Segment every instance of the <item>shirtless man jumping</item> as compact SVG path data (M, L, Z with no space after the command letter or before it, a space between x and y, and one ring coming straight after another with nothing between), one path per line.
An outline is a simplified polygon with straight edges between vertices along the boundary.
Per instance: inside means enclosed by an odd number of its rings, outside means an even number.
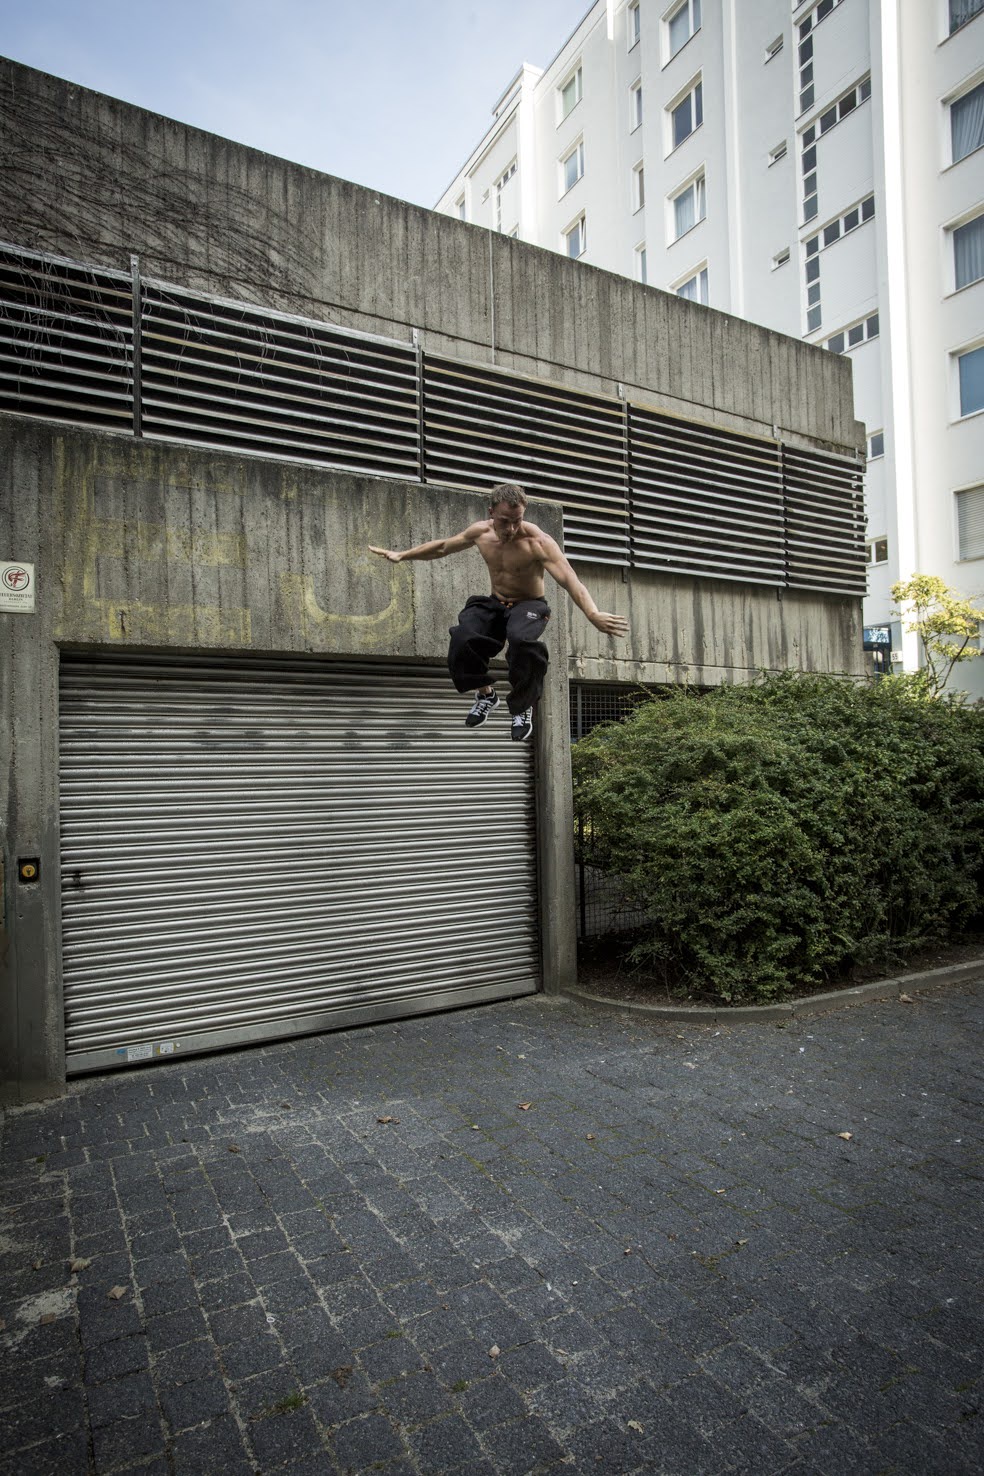
M629 627L624 617L599 611L587 588L579 579L554 538L523 518L528 500L519 485L503 484L493 487L488 518L474 523L462 532L399 552L370 546L370 551L395 563L413 559L434 560L477 546L488 567L492 593L470 597L451 632L448 662L452 679L459 693L477 688L475 701L464 722L469 729L482 725L500 701L489 679L488 665L508 641L507 662L511 688L507 701L512 716L511 735L514 741L527 741L533 730L533 706L540 696L550 655L540 639L551 613L544 596L544 571L549 573L596 628L613 637L626 635Z

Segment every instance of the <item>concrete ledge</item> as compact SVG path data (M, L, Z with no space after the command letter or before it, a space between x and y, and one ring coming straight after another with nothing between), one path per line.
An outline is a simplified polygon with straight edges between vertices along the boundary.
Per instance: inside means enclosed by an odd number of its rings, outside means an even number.
M917 992L925 993L963 983L984 980L984 955L971 961L919 973L907 974L780 1003L757 1006L716 1007L651 1005L632 1001L618 1001L573 986L564 991L570 998L596 1007L652 1015L666 1020L708 1024L740 1021L763 1022L813 1016L858 1003L890 999Z

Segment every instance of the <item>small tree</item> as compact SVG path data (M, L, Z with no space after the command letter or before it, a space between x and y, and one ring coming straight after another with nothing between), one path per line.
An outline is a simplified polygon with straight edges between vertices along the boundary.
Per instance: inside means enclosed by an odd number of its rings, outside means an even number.
M909 579L892 584L891 593L906 630L919 634L925 657L925 666L920 674L926 693L935 698L942 696L955 664L983 656L984 651L970 643L978 636L984 616L984 610L974 606L970 600L959 598L939 576L916 574Z

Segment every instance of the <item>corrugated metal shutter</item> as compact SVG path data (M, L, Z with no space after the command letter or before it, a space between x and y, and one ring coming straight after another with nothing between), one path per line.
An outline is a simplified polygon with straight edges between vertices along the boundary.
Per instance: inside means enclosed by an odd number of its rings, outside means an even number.
M628 562L628 500L626 483L624 406L620 402L461 362L445 361L424 355L425 479L451 485L486 488L497 482L518 482L531 494L556 499L564 506L565 552L599 562Z
M629 436L633 566L671 572L779 585L783 582L783 492L777 443L630 406Z
M227 664L191 659L181 663L65 658L62 669L60 770L63 942L68 1070L98 1069L168 1053L201 1050L531 992L539 976L531 749L510 743L508 721L498 714L476 733L462 727L466 706L434 668Z

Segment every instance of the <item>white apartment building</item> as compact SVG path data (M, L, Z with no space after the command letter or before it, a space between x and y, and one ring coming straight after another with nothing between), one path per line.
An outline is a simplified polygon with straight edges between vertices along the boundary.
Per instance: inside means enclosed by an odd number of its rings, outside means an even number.
M984 0L597 0L544 71L524 63L494 108L493 122L435 208L487 229L504 232L852 357L857 417L867 426L868 585L865 633L895 653L896 669L918 667L918 644L892 615L890 584L915 572L937 574L965 596L984 597ZM958 685L984 696L983 660L961 667Z

